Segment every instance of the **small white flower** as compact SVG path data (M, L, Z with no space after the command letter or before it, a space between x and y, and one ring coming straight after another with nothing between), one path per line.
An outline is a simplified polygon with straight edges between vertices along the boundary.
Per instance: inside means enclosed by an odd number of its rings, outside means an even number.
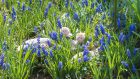
M76 35L76 39L79 43L83 43L85 39L85 33L79 32L81 33L77 33Z
M60 30L61 33L67 37L73 36L72 35L69 28L67 27L62 27Z

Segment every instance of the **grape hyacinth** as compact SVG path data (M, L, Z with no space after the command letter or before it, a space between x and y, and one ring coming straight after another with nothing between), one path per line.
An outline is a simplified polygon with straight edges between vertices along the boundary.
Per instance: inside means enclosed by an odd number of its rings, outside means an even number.
M56 41L58 40L57 36L57 32L53 32L55 31L52 32L49 34L52 39Z
M60 61L58 64L58 70L61 70L63 67L63 63Z
M129 67L128 63L124 61L121 61L121 64L127 68Z

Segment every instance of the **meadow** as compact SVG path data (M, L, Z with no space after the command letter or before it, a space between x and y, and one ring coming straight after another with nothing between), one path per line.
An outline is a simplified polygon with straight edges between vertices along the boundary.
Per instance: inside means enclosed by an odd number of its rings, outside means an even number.
M140 0L0 0L0 79L140 79L140 42Z

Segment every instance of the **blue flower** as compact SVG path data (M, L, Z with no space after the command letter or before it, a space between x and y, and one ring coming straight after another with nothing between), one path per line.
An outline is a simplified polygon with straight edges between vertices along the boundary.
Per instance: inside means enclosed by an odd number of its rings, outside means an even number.
M60 39L61 41L63 37L63 33L60 33Z
M25 3L22 3L22 11L25 11Z
M60 28L62 28L62 25L59 18L57 20L57 26Z
M42 5L42 0L40 0L40 5Z
M70 7L73 9L75 9L72 2L70 2Z
M88 41L91 42L92 41L92 37L89 37Z
M51 43L50 40L47 40L47 44L50 48L51 47Z
M88 54L89 52L88 48L87 47L87 46L84 47L83 56Z
M107 36L108 38L107 41L109 45L111 40L111 35L109 34Z
M38 49L37 56L40 57L41 57L40 49Z
M60 61L58 64L58 68L60 71L63 67L63 63Z
M105 42L104 35L99 41L100 45L104 44Z
M123 33L122 31L119 36L119 40L122 44L123 43L126 37Z
M10 64L8 63L3 63L2 68L4 70L6 70L10 68Z
M98 38L98 34L99 35L97 30L95 30L95 37Z
M54 56L52 50L50 50L50 57L53 57Z
M75 12L73 16L74 20L80 21L79 20L79 18L78 13Z
M9 37L11 33L11 29L9 27L8 31L8 35Z
M132 72L136 73L134 72L136 72L136 68L134 64L132 66Z
M132 32L136 30L135 24L131 24L129 28L129 32L131 36L132 34Z
M45 64L49 64L48 63L47 59L44 60Z
M27 7L27 10L30 11L32 9L29 7Z
M45 17L47 17L49 8L48 7L45 9L44 16Z
M95 28L96 32L97 30L98 36L100 33L97 25Z
M35 25L34 28L34 32L37 33L38 29Z
M11 15L13 20L17 19L16 18L16 12L13 6L12 7L12 11Z
M84 6L88 6L88 0L82 0L82 5Z
M0 57L0 65L1 67L4 63L4 57L5 57L3 53L2 53Z
M48 53L44 46L43 45L42 50L46 57L47 55L48 57Z
M2 0L2 3L6 2L4 1L6 0Z
M53 47L53 50L57 49L56 48L56 43Z
M6 21L6 16L7 15L3 14L3 19L5 23Z
M30 63L30 60L28 59L27 58L26 63Z
M83 56L83 61L86 62L89 60L89 57L86 55Z
M49 2L48 5L48 9L50 9L52 5L52 2Z
M3 51L6 51L7 49L7 44L5 40L2 46Z
M101 23L100 25L100 29L102 34L105 34L105 30L103 25Z
M122 65L123 65L128 68L129 66L127 62L123 61L121 61Z
M133 53L135 56L138 50L138 48L134 48Z
M32 4L32 0L29 0L29 4Z
M37 49L35 46L32 50L32 53L35 53Z
M94 2L92 2L91 7L92 8L94 8Z
M96 12L102 12L102 8L101 10L102 4L99 4L96 8Z
M69 0L65 0L65 7L68 8Z
M52 32L49 34L52 39L56 41L58 40L57 36L57 32L53 32L55 31Z
M121 27L121 21L119 17L117 20L118 29L119 28Z
M131 59L131 53L129 49L128 48L126 52L129 59L130 57Z

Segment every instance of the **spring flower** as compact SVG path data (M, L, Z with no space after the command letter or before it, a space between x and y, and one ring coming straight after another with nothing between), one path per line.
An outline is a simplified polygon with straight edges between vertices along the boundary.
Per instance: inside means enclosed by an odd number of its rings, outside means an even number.
M94 6L94 2L92 2L91 7L93 10Z
M40 5L42 5L42 0L40 0Z
M39 57L41 57L41 53L39 48L38 50L37 55Z
M128 68L129 66L127 62L123 61L121 61L122 65L123 65Z
M132 72L136 73L134 72L136 72L136 68L134 64L132 66Z
M69 28L67 27L62 27L60 30L60 31L64 36L69 37L72 35Z
M6 51L7 49L7 44L5 40L2 46L3 51Z
M9 27L8 31L8 35L9 37L11 33L11 29Z
M37 33L38 29L35 25L34 28L34 32Z
M32 9L29 7L27 7L27 10L30 11Z
M91 42L92 41L92 37L89 37L88 41Z
M105 34L105 29L103 25L101 23L100 25L100 29L102 34Z
M2 3L6 2L4 1L6 0L2 0Z
M22 3L22 11L25 11L25 3Z
M83 56L83 61L86 62L89 60L89 57L86 55Z
M53 32L55 31L52 32L49 34L52 39L56 41L58 40L57 36L57 32Z
M29 0L29 4L32 4L32 0Z
M49 64L48 63L47 59L44 60L45 64Z
M50 40L48 40L46 41L48 46L51 47L51 43Z
M50 57L53 57L54 56L52 50L50 50Z
M42 50L46 57L47 55L48 57L48 53L44 46L43 45Z
M129 32L131 36L132 34L132 32L135 31L136 27L135 28L135 24L131 24L129 28Z
M95 37L98 38L98 33L96 29L95 32Z
M111 40L111 35L109 34L107 36L108 38L107 41L109 45Z
M6 21L6 16L7 15L3 14L3 19L5 23Z
M12 11L11 15L13 20L17 19L16 18L16 12L13 6L12 7Z
M99 4L96 8L96 12L102 12L102 8L101 10L102 4Z
M60 28L62 28L62 25L59 18L57 20L57 26Z
M6 70L10 68L10 64L8 63L3 63L2 68L4 70Z
M60 36L60 40L62 40L63 36L63 33L61 31L59 38Z
M75 9L72 2L70 2L70 7L73 9Z
M117 20L118 29L119 28L121 27L121 21L119 17Z
M88 6L88 0L82 0L82 5L84 6Z
M65 7L68 8L69 0L65 0Z
M88 46L84 47L83 56L88 54L89 52L88 48L86 47Z
M44 17L47 17L49 9L48 6L45 10L44 15Z
M130 57L131 59L131 53L129 49L128 48L126 52L129 59Z
M85 39L85 33L79 32L81 33L77 33L76 35L76 39L79 43L83 43Z
M81 58L78 58L78 63L80 63L82 61Z
M105 43L104 35L99 41L99 42L101 46L104 42Z
M138 50L138 48L134 48L133 53L135 56Z
M74 20L77 20L78 22L79 18L78 13L75 12L73 16Z
M122 31L119 36L119 40L122 44L123 43L126 37L123 33Z
M60 61L58 64L58 68L60 71L63 67L63 63Z
M52 2L49 2L48 5L49 10L50 9L52 5Z
M0 66L2 66L4 62L4 57L5 59L3 52L0 57Z
M32 53L35 53L37 49L35 46L32 50Z

